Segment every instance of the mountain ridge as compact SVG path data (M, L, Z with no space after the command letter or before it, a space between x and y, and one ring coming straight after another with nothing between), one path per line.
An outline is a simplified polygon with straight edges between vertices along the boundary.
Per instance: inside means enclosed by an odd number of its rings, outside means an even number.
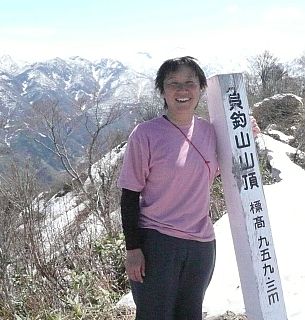
M121 109L123 126L125 131L133 123L136 115L132 115L133 110L147 93L153 94L153 79L148 75L135 71L121 62L110 58L103 58L94 62L78 56L71 57L67 59L57 57L49 60L20 65L9 56L1 56L0 61L0 134L2 154L12 152L20 159L41 157L42 161L47 163L54 169L60 169L50 162L50 154L46 151L42 153L37 151L34 139L37 134L47 135L44 131L35 132L31 124L32 118L38 114L34 112L35 107L47 109L57 105L60 111L67 120L79 117L81 111L87 110L86 116L95 118L94 106L98 108L97 112L100 117L113 106ZM76 155L80 156L87 134L80 130L77 134L73 132L71 138L71 147ZM0 167L8 160L1 156ZM40 153L39 157L36 152Z

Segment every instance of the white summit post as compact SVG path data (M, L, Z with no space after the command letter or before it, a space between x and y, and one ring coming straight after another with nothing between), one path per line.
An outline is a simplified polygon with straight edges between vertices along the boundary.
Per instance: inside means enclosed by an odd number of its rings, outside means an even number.
M210 117L216 131L218 156L226 203L234 245L245 306L247 316L249 320L287 320L284 300L274 247L263 188L249 114L249 108L242 74L238 73L217 75L208 79L208 87L207 92Z

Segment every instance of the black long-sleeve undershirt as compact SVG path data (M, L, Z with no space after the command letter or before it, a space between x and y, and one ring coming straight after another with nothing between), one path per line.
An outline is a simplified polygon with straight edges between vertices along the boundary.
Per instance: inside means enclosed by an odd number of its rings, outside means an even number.
M121 215L123 231L125 238L126 245L126 249L129 250L140 248L140 238L138 224L140 209L139 202L140 192L138 192L122 188L121 205Z

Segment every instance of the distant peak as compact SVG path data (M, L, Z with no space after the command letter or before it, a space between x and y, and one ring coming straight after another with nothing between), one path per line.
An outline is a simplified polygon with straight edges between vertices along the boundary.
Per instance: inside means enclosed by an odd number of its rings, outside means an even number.
M142 55L148 58L148 59L152 59L152 56L147 52L137 52L137 54Z
M19 65L14 61L10 55L6 54L0 57L0 69L6 72L13 73L13 74L19 71Z

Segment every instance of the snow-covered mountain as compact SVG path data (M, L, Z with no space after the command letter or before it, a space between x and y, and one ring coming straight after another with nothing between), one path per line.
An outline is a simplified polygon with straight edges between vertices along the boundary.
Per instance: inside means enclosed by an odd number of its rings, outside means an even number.
M33 142L33 137L38 132L34 132L32 123L33 117L33 106L44 105L46 109L52 105L57 104L61 111L67 119L75 118L76 114L79 110L78 106L83 103L87 109L97 100L99 116L103 115L104 110L114 105L121 108L124 126L128 128L129 122L134 120L130 113L143 97L153 91L153 78L148 74L138 72L118 61L110 59L104 59L94 62L78 57L73 57L66 59L57 58L41 62L20 65L9 56L2 56L0 60L0 137L2 154L11 151L22 157L34 157L45 162L53 168L56 168L55 159L49 153L42 149ZM73 142L71 145L77 156L82 148L86 136L83 131L73 132L71 138Z
M104 59L94 62L76 56L65 60L60 58L56 58L42 62L39 62L21 67L8 56L4 56L0 58L0 68L1 90L5 83L9 84L10 88L20 95L23 101L32 104L43 97L56 97L60 102L63 98L67 101L71 100L76 100L85 95L90 96L97 93L105 101L111 98L123 95L131 101L138 97L138 89L143 89L143 82L147 83L152 79L147 75L136 71L118 61L110 59ZM15 95L11 95L13 99Z
M0 57L0 71L6 72L11 74L15 74L21 71L25 63L26 62L17 62L14 60L13 60L11 56L7 55L4 55Z

